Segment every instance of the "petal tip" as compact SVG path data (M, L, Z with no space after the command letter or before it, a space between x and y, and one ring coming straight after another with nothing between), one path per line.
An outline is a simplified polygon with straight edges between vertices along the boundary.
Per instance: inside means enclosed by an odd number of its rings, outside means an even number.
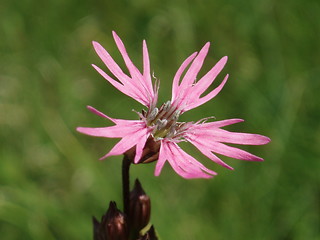
M157 171L157 168L154 172L154 174L157 178L160 174L160 171Z
M204 46L204 47L209 48L211 43L209 42L207 42Z
M89 105L86 106L86 107L90 112L95 113L98 111L93 107Z
M234 168L228 165L223 167L227 168L228 170L232 170L233 172Z
M252 159L248 159L249 161L253 161L260 162L264 161L264 159L260 157L256 157Z
M265 137L265 143L263 144L267 144L272 141L271 140L269 137Z
M136 157L134 159L134 164L138 164L140 159Z
M92 44L94 48L96 51L96 52L100 49L98 48L103 48L100 43L99 43L96 41L92 41Z
M228 61L228 56L225 56L220 59L225 63Z
M101 161L104 160L108 157L111 156L110 152L108 153L98 159Z
M251 144L254 145L263 145L268 144L271 140L270 138L262 135L257 134L256 137L256 144Z
M82 131L83 127L77 127L76 130L77 131L81 133L82 133Z
M112 31L112 34L115 41L120 40L120 38L115 31Z
M198 53L198 51L194 52L194 53L190 55L190 58L193 59Z
M207 42L202 48L199 53L200 54L205 54L203 56L205 57L207 54L209 50L210 46L210 42Z

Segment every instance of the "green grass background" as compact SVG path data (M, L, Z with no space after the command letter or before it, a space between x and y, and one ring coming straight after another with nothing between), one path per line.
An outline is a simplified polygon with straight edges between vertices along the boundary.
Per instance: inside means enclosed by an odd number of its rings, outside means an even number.
M124 66L112 38L111 30L115 30L122 38L133 61L141 68L142 40L147 39L152 69L161 81L160 103L171 97L171 82L176 70L189 54L200 49L209 40L212 44L202 74L224 55L230 56L223 73L231 75L224 89L214 100L182 116L183 120L190 121L213 115L219 120L229 118L242 118L246 121L227 129L264 134L273 140L266 146L243 147L266 159L262 164L222 158L236 170L226 170L210 161L193 149L187 150L220 175L210 180L183 180L167 164L159 178L153 176L154 164L133 166L132 179L138 176L152 200L152 221L162 240L227 239L270 239L299 240L320 239L320 124L320 79L320 3L316 0L250 1L228 0L175 0L154 1L150 0L86 1L64 0L28 1L1 0L0 5L0 233L1 239L92 239L91 215L101 218L110 200L116 200L121 209L121 182L120 178L121 156L112 157L102 162L97 159L105 154L118 140L88 137L74 131L77 126L105 126L109 123L86 110L85 105L91 105L113 117L132 119L138 117L130 109L141 110L141 105L117 91L100 76L89 64L94 63L106 69L93 51L91 40L98 41ZM223 79L221 74L216 84ZM191 147L184 144L184 149Z

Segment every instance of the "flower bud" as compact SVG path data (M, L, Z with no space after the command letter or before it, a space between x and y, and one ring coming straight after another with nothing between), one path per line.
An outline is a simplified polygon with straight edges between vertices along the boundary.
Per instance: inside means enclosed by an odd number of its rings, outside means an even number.
M93 239L96 240L105 240L104 236L103 235L102 231L100 231L100 223L94 216L93 218L93 235L94 235Z
M130 204L129 221L130 227L134 232L138 232L141 230L149 223L151 210L151 204L150 199L146 194L142 188L142 187L138 179L136 179L135 184L133 189L130 193Z
M101 223L100 223L95 219L97 218L93 218L94 232L94 240L128 240L128 228L126 218L124 214L120 211L118 210L115 202L111 201L108 209L105 215L102 216Z

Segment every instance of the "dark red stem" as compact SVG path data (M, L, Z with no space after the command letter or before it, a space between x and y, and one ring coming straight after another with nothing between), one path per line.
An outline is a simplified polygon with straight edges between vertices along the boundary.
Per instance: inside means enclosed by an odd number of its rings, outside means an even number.
M131 162L125 154L122 163L122 178L123 196L123 207L124 212L129 219L130 196L129 198L130 190L130 178L129 174L130 166Z

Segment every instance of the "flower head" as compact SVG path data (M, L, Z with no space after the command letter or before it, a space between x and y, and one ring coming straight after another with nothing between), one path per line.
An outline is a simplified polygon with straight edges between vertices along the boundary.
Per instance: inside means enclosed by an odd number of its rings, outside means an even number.
M225 143L249 145L261 145L266 144L271 140L267 137L256 134L230 132L220 128L243 121L242 119L232 119L208 122L209 118L203 119L196 122L179 122L179 116L185 112L201 105L215 97L221 90L229 77L226 75L220 85L208 93L204 94L228 61L226 56L222 58L203 76L198 80L196 80L209 49L210 43L206 43L201 50L190 55L182 64L173 78L172 99L157 107L159 82L157 80L152 85L149 57L146 42L143 40L143 72L140 72L130 59L123 43L117 34L113 32L114 39L128 69L130 75L125 74L105 49L98 42L92 42L95 50L101 59L116 79L111 77L97 66L92 65L105 79L121 92L136 100L148 109L138 113L140 120L132 120L114 119L89 106L88 109L94 113L109 120L115 124L114 126L95 128L78 127L77 130L82 133L93 136L111 138L122 138L101 160L114 155L131 154L134 163L146 162L157 160L155 171L155 176L159 175L167 160L177 174L185 178L210 178L217 173L207 168L178 146L179 142L186 141L192 144L211 160L229 169L233 169L221 160L216 154L221 154L235 159L254 161L262 161L263 159L240 149L225 144Z

